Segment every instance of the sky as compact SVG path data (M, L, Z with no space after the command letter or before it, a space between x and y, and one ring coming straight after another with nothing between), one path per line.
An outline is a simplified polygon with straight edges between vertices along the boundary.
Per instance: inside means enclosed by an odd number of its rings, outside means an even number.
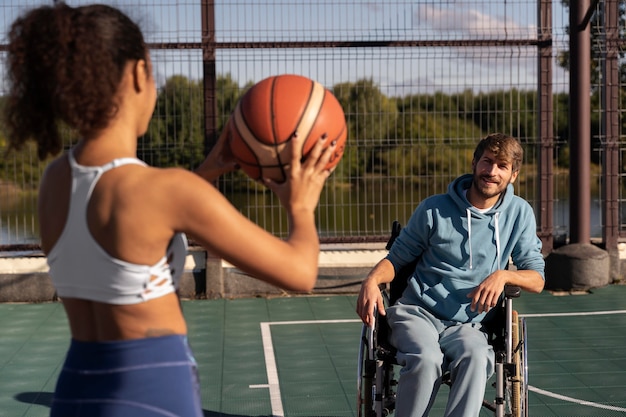
M326 40L361 41L409 40L523 39L536 37L536 3L532 0L423 0L419 1L393 0L372 2L355 0L225 0L216 2L216 25L219 42L270 41L322 41ZM341 82L353 82L365 78L372 78L386 94L394 96L416 93L456 92L470 89L477 92L498 89L536 89L536 47L508 48L433 47L429 48L346 48L294 50L287 49L239 50L219 50L217 57L218 74L230 73L241 85L280 73L297 73L315 79L328 87ZM176 1L174 6L163 0L140 0L102 1L121 8L140 24L149 42L199 42L200 25L199 0ZM201 78L202 64L200 50L154 51L157 78L161 83L174 74L182 74L197 79ZM8 27L20 11L33 6L52 3L32 0L0 0L0 28L4 40ZM567 23L567 12L558 0L553 0L554 52L568 48L564 30ZM568 74L554 63L553 70L555 91L567 90ZM90 2L66 0L70 6L82 5Z

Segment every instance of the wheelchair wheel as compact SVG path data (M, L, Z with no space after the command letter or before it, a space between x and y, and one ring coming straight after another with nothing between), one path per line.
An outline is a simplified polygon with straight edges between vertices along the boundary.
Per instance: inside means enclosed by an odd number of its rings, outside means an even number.
M373 399L373 391L375 376L375 363L371 357L373 353L371 347L373 330L364 325L362 329L361 340L360 344L357 371L357 417L375 417Z
M511 377L510 391L511 405L511 412L513 417L528 417L528 389L527 384L528 380L527 351L526 323L524 318L519 318L518 313L513 311L512 329L513 347L513 362L515 366L515 372Z
M387 326L386 321L376 314L376 324L373 328L363 325L359 350L357 384L357 417L383 417L388 416L395 410L395 388L397 383L394 377L394 371L395 355L386 344L380 343L379 337L386 340L387 334L384 330ZM381 334L381 325L383 329Z

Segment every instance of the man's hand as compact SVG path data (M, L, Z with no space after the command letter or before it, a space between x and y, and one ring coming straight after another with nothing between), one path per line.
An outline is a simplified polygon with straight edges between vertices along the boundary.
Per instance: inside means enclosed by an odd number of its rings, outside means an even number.
M377 283L370 279L366 279L362 284L359 296L357 302L356 312L360 317L364 324L368 325L370 327L374 327L374 308L377 307L379 314L384 315L386 314L382 297L382 295Z
M472 298L471 311L487 312L497 304L499 298L507 284L520 287L523 290L535 293L540 293L544 286L545 282L542 276L537 271L531 270L497 270L491 274L466 297Z
M492 308L496 306L507 282L506 276L508 271L502 270L498 270L491 274L471 292L466 296L472 299L471 308L472 311L478 311L480 313L487 312Z
M395 271L393 266L390 261L386 259L382 259L370 272L365 280L363 281L357 302L356 311L363 323L371 327L374 325L374 308L376 307L381 315L386 315L384 304L379 285L388 283L392 281L395 275Z

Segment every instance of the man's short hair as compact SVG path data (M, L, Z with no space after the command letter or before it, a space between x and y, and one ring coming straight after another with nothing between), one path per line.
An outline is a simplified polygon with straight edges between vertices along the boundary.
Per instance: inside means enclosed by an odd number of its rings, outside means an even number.
M523 158L523 150L520 143L516 138L500 133L492 133L482 139L478 144L473 155L474 161L478 161L483 155L486 149L495 155L497 159L512 163L512 171L515 172L519 171L521 167Z

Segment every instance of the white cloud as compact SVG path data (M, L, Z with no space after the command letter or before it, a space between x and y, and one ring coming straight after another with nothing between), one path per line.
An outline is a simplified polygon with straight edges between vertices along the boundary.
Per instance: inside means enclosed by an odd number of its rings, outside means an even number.
M536 88L537 66L537 47L532 45L526 46L483 46L479 47L457 46L434 48L429 59L434 61L434 72L438 74L437 80L446 80L438 86L432 82L423 83L425 77L421 76L411 78L421 79L420 88L460 91L469 88L475 91L512 88L531 89ZM515 11L511 6L499 1L475 2L459 2L453 2L421 4L413 12L413 26L420 36L426 39L439 41L537 39L536 16L528 16L526 8L524 13ZM555 89L562 89L565 76L564 71L554 64L553 69ZM432 66L426 73L433 72Z
M469 38L491 38L532 37L536 36L536 27L533 23L521 24L510 18L502 15L502 10L495 10L496 14L486 13L462 4L444 4L440 5L426 4L418 7L414 15L414 27L418 28L423 27L430 28L431 32L441 34L443 39L451 35L455 37L463 35Z

